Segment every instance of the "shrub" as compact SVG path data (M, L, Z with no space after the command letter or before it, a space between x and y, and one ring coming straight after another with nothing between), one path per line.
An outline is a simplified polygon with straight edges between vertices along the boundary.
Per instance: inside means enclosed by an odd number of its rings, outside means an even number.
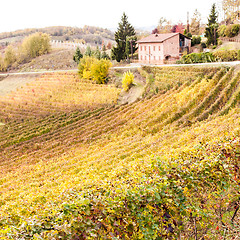
M214 62L215 60L215 58L212 53L206 52L208 53L193 53L186 55L184 55L181 59L181 63L189 64L192 63L201 63Z
M225 37L226 35L226 30L227 26L225 25L221 25L218 30L219 34L221 37Z
M106 81L109 70L112 65L112 64L109 60L105 59L96 60L92 63L90 70L92 80L96 81L96 83L101 84L105 83Z
M233 37L237 36L239 32L239 24L235 24L227 26L225 31L225 35L230 38Z
M103 59L99 60L93 57L88 56L84 56L80 61L78 67L78 72L80 77L82 78L97 81L95 82L99 84L107 82L106 81L109 70L112 65L110 61L106 59Z
M217 50L219 51L215 51L213 54L216 59L220 61L234 61L238 59L238 51L234 50Z
M202 48L206 48L207 47L205 42L202 42L201 45Z
M81 78L87 79L91 79L90 72L90 70L91 66L95 59L94 57L86 56L84 56L80 61L78 67L78 73Z
M191 44L193 46L201 43L201 37L199 36L196 37L195 35L192 39Z
M129 72L125 72L123 76L122 82L122 86L124 91L128 91L131 86L132 85L134 80L134 76L132 72L128 71Z
M50 42L50 37L49 35L45 33L38 32L34 34L33 34L28 37L25 38L22 44L22 50L25 55L26 58L34 58L38 56L40 56L46 53L50 52L51 47Z

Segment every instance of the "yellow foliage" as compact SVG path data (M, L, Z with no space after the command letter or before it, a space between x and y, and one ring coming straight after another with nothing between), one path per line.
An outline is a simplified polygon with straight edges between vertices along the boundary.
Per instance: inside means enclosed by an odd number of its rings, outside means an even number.
M6 68L10 66L15 62L17 58L16 59L16 54L12 46L10 45L9 45L6 50L5 53L4 60L4 64Z
M99 60L93 57L88 56L84 56L80 61L79 63L78 70L79 76L85 79L94 80L96 83L101 84L105 83L109 70L112 65L110 61L105 59L101 59Z
M101 84L105 83L106 78L108 74L109 70L112 65L112 64L109 60L103 59L98 60L96 59L91 66L90 70L91 71L92 79L92 80L97 81L95 82Z
M50 42L50 37L49 35L45 33L37 32L38 33L33 34L28 37L25 38L22 44L22 48L21 46L23 52L27 57L34 58L38 56L40 56L46 53L50 52L51 47Z
M122 81L122 86L124 91L128 91L132 84L133 84L134 80L134 76L132 72L128 71L129 72L124 73Z

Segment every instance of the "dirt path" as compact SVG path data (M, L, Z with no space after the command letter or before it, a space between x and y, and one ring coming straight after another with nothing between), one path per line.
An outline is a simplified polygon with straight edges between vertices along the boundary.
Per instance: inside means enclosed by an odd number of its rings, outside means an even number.
M139 99L141 99L144 91L144 87L146 83L145 79L140 76L140 74L135 74L134 85L130 88L128 92L122 91L119 97L118 104L127 104L132 103Z
M23 74L19 75L7 75L3 77L0 78L0 96L4 96L8 94L13 91L15 91L19 88L23 86L32 81L37 80L35 79L41 75L38 74Z

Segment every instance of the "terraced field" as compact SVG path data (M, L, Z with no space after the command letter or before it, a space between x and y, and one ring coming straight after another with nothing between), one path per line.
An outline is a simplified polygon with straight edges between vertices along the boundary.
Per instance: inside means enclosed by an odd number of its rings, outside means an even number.
M96 85L88 81L81 80L73 73L47 74L23 88L1 99L0 120L4 125L0 126L0 236L4 239L219 239L231 239L240 234L239 198L240 122L239 100L240 94L240 74L235 68L208 68L198 67L172 68L144 68L139 72L150 80L155 95L127 105L116 105L119 90L112 85Z

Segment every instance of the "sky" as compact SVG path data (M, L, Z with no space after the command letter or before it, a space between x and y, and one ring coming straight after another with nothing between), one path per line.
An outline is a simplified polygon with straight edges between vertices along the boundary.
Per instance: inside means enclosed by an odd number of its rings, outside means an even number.
M212 4L215 3L221 8L221 0L151 0L144 1L142 0L85 0L1 0L0 9L0 32L6 32L28 28L38 28L52 26L63 26L82 27L86 25L112 29L116 29L124 11L128 17L128 21L136 28L144 27L157 26L160 18L163 17L175 24L179 22L187 23L187 13L188 11L191 18L195 9L198 9L202 17L202 22L206 23Z

